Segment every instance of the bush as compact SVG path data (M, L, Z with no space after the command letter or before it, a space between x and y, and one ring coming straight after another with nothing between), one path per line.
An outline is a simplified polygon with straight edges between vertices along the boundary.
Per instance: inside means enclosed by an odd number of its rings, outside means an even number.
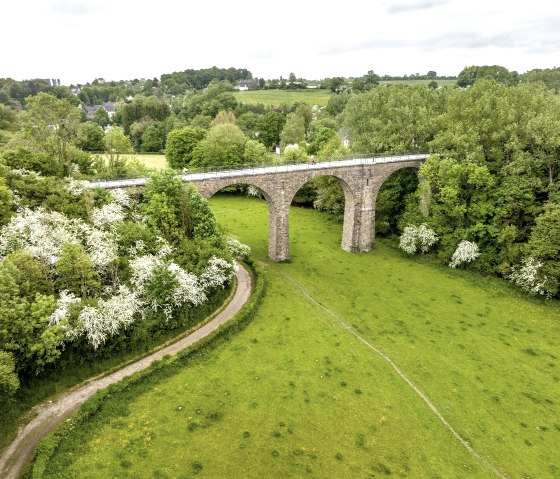
M478 247L476 243L465 240L460 242L452 256L449 266L453 268L465 263L469 263L475 260L480 254L478 251Z
M399 241L399 247L408 254L414 254L417 252L425 253L429 250L431 246L437 242L438 238L435 232L428 227L427 224L424 223L419 226L410 225L405 227Z

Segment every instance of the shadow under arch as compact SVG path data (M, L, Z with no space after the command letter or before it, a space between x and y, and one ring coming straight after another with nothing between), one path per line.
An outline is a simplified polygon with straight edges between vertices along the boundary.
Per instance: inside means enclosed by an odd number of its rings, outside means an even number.
M392 171L381 179L375 199L375 236L389 236L398 233L397 223L404 212L406 207L406 199L408 195L412 194L417 190L419 182L418 171L418 167L409 165Z

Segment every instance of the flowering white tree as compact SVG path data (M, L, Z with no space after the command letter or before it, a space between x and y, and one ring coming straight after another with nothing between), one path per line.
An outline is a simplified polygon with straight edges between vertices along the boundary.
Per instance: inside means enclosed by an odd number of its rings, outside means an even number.
M546 286L548 279L541 271L543 264L542 262L533 257L527 257L522 263L521 268L513 268L513 270L509 277L510 281L517 285L525 291L531 294L536 294L547 295L548 293Z
M92 223L99 228L106 229L116 222L122 222L125 218L125 212L121 204L116 202L112 202L102 206L99 208L94 208L92 212Z
M453 268L465 263L469 263L475 260L480 254L478 251L478 247L476 243L465 240L460 242L452 256L449 266Z
M0 230L0 258L17 249L24 250L48 266L54 266L59 260L61 248L67 243L83 245L97 270L102 269L117 258L117 245L113 234L91 226L78 219L70 219L58 212L48 212L40 208L33 210L24 207L11 221Z
M78 196L82 194L85 189L89 188L91 183L86 180L77 180L68 176L67 181L68 179L67 191L74 196Z
M100 299L96 307L92 306L87 306L82 309L79 315L77 331L72 332L75 335L85 334L89 343L96 349L108 339L108 337L115 335L122 327L126 328L138 318L142 317L143 311L143 303L138 297L136 293L122 284L115 295L106 300Z
M77 336L74 329L68 324L68 319L72 305L77 305L81 302L81 298L76 297L73 293L64 290L60 292L60 295L57 301L55 310L51 315L49 321L49 325L59 325L64 326L66 338L73 339Z
M246 258L250 255L251 251L250 247L240 242L236 236L231 235L226 238L226 247L231 254L236 258Z
M434 231L429 228L427 224L424 223L419 226L409 225L405 227L399 239L399 247L408 254L413 254L419 251L422 253L426 253L430 248L438 239L438 237Z
M200 276L200 281L205 291L218 287L223 286L230 280L233 274L233 265L222 258L212 256L209 260L207 266Z

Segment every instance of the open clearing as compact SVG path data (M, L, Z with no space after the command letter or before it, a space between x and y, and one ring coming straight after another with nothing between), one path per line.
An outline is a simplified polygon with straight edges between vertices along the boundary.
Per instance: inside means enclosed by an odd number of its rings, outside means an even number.
M152 388L133 388L112 397L92 420L66 439L49 465L47 477L211 477L342 477L499 477L560 478L560 309L556 303L524 298L502 281L435 265L424 259L409 259L380 241L374 253L350 254L340 250L341 225L330 217L315 211L291 208L291 263L277 265L266 260L267 208L265 201L220 195L210 201L218 221L252 247L256 258L263 262L268 283L266 298L253 322L229 342L196 359L180 373L154 382ZM391 359L432 403L458 434L483 460L471 454L393 368L363 341L376 347Z
M312 105L326 106L329 99L333 94L330 90L310 90L256 90L242 91L234 93L237 101L247 104L256 104L261 103L267 106L277 106L286 104L291 105L297 102Z

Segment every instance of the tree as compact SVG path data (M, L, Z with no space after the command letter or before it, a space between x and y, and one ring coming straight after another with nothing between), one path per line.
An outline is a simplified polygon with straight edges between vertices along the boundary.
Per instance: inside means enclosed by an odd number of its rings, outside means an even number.
M11 190L7 187L4 178L0 178L0 226L5 224L7 224L13 213L13 194Z
M108 113L105 109L104 107L98 107L94 113L92 121L98 125L103 128L110 124L111 120Z
M60 354L58 347L65 333L61 325L54 326L49 324L49 319L55 308L55 301L53 296L48 296L38 293L31 299L22 295L20 284L22 278L16 266L8 260L4 259L0 264L0 349L12 353L15 360L16 370L39 370L46 364L54 361Z
M58 276L56 283L58 290L66 290L79 296L84 298L88 296L92 296L98 289L100 285L98 275L95 271L92 262L82 245L67 243L61 248L60 257L56 265L56 269Z
M349 99L344 116L344 125L351 140L351 149L357 153L398 153L416 151L427 148L427 143L432 137L436 130L435 119L438 115L440 102L436 93L424 86L392 85L385 88L376 88L366 93L359 95L354 95Z
M165 147L165 155L170 168L179 169L187 167L192 162L195 148L206 135L206 131L200 128L186 127L179 130L173 130L168 134Z
M200 141L194 150L192 165L199 167L241 166L244 162L243 155L247 139L239 127L230 123L226 123L217 125L210 130L204 139Z
M304 120L302 116L296 113L290 113L287 117L281 135L281 144L283 148L287 145L292 144L297 144L301 142L305 141L305 124Z
M280 136L286 121L285 116L278 112L269 112L264 115L259 136L259 140L266 146L269 147L280 143Z
M215 218L209 206L207 201L191 183L185 188L181 210L183 218L183 223L188 228L186 232L188 237L193 238L206 239L219 236L218 230Z
M141 140L141 150L145 152L160 152L163 148L165 140L165 133L162 128L155 124L152 124L146 128L142 135Z
M115 172L120 171L120 169L124 167L121 157L124 154L132 152L132 145L129 138L125 135L124 130L120 127L114 127L105 133L104 142L105 151L107 155L109 163L109 168Z
M104 148L103 140L104 136L104 130L96 123L86 122L79 125L77 134L76 145L80 148L87 151L96 152L102 151Z
M237 124L236 118L234 113L233 112L228 110L228 111L221 110L217 114L212 121L211 124L212 127L217 125L220 124L230 123L231 124Z
M38 96L27 98L23 127L23 132L26 138L30 140L35 150L41 152L45 152L57 160L62 169L65 176L68 172L70 167L68 157L68 147L75 142L81 117L79 110L65 100L60 100L53 96L45 93L40 93Z
M515 85L519 83L519 74L515 71L511 71L511 72L504 67L496 65L486 65L484 66L475 66L465 67L459 74L457 80L457 85L461 87L471 86L478 80L482 78L493 79L500 84L509 85Z
M526 249L527 255L542 263L541 273L546 279L544 289L550 294L554 295L558 293L560 282L560 204L549 203L545 205L544 212L535 219L535 225L533 229Z
M265 163L269 156L270 155L265 146L261 143L255 140L246 140L243 156L245 164L254 165Z
M19 387L19 380L15 368L15 362L12 354L5 351L0 350L0 402L4 399L13 396Z

